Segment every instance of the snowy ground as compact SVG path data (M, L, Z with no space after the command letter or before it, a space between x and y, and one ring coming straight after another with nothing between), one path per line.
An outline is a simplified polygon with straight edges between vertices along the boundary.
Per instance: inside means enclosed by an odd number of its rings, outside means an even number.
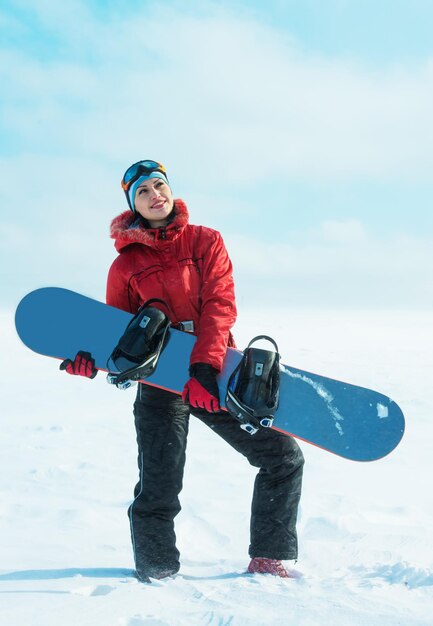
M74 379L57 371L57 363L27 351L15 336L12 314L0 315L1 331L0 556L0 626L146 626L209 625L252 626L263 624L358 626L409 626L433 624L433 522L432 457L433 413L432 386L433 338L431 313L306 313L280 312L270 319L256 312L254 317L242 311L236 335L240 346L257 333L267 331L278 339L285 363L383 391L399 402L407 418L407 432L400 446L388 458L369 464L348 462L307 444L301 444L306 458L305 479L299 522L300 560L296 567L305 575L299 581L242 575L247 564L249 508L254 470L200 423L192 423L181 515L177 519L178 543L182 553L182 568L178 578L143 586L131 577L132 560L126 511L137 476L135 442L131 413L132 393L111 389L100 375L93 381Z

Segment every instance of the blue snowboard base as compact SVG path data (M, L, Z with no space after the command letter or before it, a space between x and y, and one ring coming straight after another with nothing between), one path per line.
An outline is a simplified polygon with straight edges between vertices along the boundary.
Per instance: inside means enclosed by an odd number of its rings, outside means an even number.
M404 418L401 409L389 397L371 390L282 365L279 407L272 427L285 434L293 436L345 458L358 461L371 461L384 457L398 445L404 433ZM73 358L80 349L91 353L98 369L108 371L107 360L132 317L130 314L67 289L50 287L32 291L21 300L16 311L15 322L18 335L26 346L37 353L58 359ZM196 339L190 334L170 329L168 342L162 353L155 372L142 382L180 394L188 378L189 358ZM242 352L229 348L218 380L221 400L225 398L228 379L242 357Z

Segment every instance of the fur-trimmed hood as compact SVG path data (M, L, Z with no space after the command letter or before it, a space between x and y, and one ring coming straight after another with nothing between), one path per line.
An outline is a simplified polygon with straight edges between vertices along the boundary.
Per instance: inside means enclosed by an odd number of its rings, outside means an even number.
M184 201L180 199L175 199L174 204L174 218L164 228L147 228L142 220L137 218L137 215L130 210L125 211L111 221L110 235L115 241L115 247L118 252L128 245L139 243L155 248L161 243L175 240L182 232L189 221L189 216L187 207Z

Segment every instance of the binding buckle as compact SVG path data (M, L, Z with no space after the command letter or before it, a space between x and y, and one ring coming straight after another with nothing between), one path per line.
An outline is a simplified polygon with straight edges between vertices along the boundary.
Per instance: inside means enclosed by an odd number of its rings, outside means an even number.
M180 331L192 333L194 332L194 322L191 320L187 320L189 321L185 321L179 322L177 326Z

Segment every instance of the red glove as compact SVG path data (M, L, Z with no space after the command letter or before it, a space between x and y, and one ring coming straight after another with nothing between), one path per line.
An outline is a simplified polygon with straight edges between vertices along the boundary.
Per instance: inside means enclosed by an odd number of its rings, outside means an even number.
M95 367L95 361L89 352L79 351L74 360L68 359L64 360L60 365L59 369L64 370L70 374L83 376L92 379L96 376L98 371Z
M182 395L182 399L184 403L189 405L194 408L204 409L209 412L213 413L220 410L218 385L216 380L217 370L209 364L201 363L191 365L190 372L191 377L185 386Z

